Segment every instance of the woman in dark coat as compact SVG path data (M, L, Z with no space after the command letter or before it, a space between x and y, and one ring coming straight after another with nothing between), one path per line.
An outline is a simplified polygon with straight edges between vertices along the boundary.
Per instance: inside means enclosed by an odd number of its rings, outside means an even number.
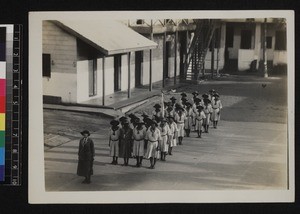
M123 126L121 130L120 131L120 140L119 153L119 157L123 157L124 159L124 166L128 166L129 158L131 157L132 147L132 141L133 129L130 128L128 119L127 119L123 122Z
M83 137L79 142L78 159L79 159L78 162L77 175L80 176L84 176L85 178L85 180L81 183L89 184L91 181L91 176L93 173L93 164L95 153L94 144L92 140L92 139L89 138L90 134L89 131L85 130L80 133L84 136Z

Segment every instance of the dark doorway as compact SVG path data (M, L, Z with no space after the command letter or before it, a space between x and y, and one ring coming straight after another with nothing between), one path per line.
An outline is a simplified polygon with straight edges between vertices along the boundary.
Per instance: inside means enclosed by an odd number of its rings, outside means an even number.
M121 89L121 55L118 55L114 56L114 91L120 91Z
M167 41L166 44L166 52L165 57L166 57L165 61L165 65L164 74L163 74L165 79L170 77L169 72L169 58L171 55L171 41Z
M136 52L135 53L135 87L138 87L142 85L141 76L142 71L143 55L143 51L138 51Z
M251 30L250 30L242 30L241 33L241 40L240 49L251 49L252 32Z
M187 39L188 33L186 32L182 32L184 33L179 34L179 41L180 41L178 45L180 45L180 78L184 78L185 68L185 60L187 56L186 57L187 53L187 47L188 37Z

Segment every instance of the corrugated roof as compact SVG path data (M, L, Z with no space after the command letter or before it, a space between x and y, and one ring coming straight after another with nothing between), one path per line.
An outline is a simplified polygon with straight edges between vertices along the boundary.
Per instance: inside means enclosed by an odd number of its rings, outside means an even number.
M138 51L142 50L153 49L157 47L157 44L131 29L125 25L117 21L111 20L84 20L80 21L66 20L53 21L62 28L94 47L102 52L106 55L125 53L132 51Z

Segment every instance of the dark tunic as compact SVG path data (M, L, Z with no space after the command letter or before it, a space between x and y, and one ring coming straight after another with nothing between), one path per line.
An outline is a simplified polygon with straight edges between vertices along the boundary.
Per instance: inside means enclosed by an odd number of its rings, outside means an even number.
M131 157L132 147L132 141L133 129L129 128L125 130L123 127L120 131L120 140L119 153L119 157L124 158L129 158Z
M84 138L82 138L79 143L78 158L79 158L78 162L77 175L80 176L88 176L93 174L93 162L95 154L94 145L93 141L89 138L87 138L86 142L84 142Z

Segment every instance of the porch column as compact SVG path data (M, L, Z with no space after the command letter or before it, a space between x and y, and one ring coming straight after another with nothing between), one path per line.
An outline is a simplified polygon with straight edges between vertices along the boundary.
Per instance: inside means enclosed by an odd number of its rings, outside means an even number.
M127 53L128 65L128 98L132 97L131 96L131 77L130 66L130 62L131 52L129 52Z
M211 43L211 76L213 79L214 71L214 56L215 50L214 52L215 46L215 40L216 36L215 35L215 31L214 31L212 36Z
M267 61L267 39L266 41L267 33L267 18L265 18L264 21L264 38L263 53L264 69L264 76L265 78L268 77Z
M176 85L177 73L177 50L178 36L178 32L176 29L175 36L175 45L174 49L175 48L174 63L174 85Z
M149 60L149 91L152 91L152 49L150 49ZM153 42L153 20L151 20L151 27L150 25L151 29L150 38Z
M256 69L258 69L260 59L261 59L260 55L261 45L261 25L260 23L256 23L255 30L255 41L254 56L254 60L257 60Z
M102 61L102 105L105 106L105 56L103 56Z
M166 64L167 60L166 58L168 57L166 53L166 31L165 29L163 40L163 69L162 76L163 74L162 79L162 86L164 89L165 85L165 74L166 74L169 72L165 69L167 69L167 65Z

